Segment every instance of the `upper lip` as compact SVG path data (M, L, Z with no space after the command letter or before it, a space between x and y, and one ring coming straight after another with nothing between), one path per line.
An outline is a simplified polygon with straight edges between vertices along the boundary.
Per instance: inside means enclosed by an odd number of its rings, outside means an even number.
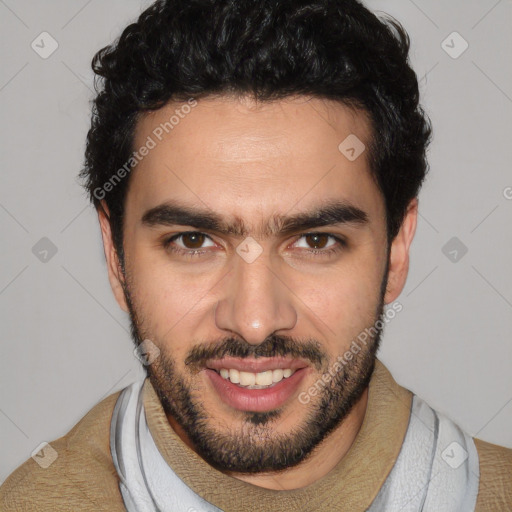
M288 369L297 370L306 367L307 363L305 361L298 359L289 359L281 357L275 357L247 358L242 359L231 357L224 357L223 359L211 360L206 363L206 367L213 370L230 369L235 369L239 371L258 373L270 370L279 369Z

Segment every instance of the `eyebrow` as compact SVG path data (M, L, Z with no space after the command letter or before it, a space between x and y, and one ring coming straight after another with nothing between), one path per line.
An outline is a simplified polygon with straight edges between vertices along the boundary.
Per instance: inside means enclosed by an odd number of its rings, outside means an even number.
M260 226L259 233L254 233L264 238L279 234L286 235L323 226L343 224L364 225L369 223L367 213L352 204L342 201L329 201L311 210L290 216L274 215L267 223ZM236 216L232 222L227 222L218 214L209 210L187 206L174 202L167 202L150 209L144 213L141 220L143 225L151 227L158 226L173 226L177 225L190 226L202 230L206 230L236 237L246 237L249 231L243 219Z

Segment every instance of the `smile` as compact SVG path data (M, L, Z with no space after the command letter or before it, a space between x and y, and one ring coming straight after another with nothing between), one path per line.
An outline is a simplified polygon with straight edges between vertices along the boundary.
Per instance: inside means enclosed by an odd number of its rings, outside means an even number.
M208 363L205 371L215 392L224 403L238 410L258 412L273 410L283 405L297 392L300 383L307 372L307 366L304 361L279 358L239 359L231 358L224 358L221 360Z
M296 371L289 368L269 370L257 373L241 371L233 368L231 369L222 368L219 372L221 377L233 383L243 387L247 387L250 389L261 389L266 388L278 383L284 379L290 377Z

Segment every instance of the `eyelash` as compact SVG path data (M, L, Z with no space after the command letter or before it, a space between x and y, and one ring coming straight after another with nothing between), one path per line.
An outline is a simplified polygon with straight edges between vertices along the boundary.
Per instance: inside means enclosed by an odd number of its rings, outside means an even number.
M211 240L211 238L205 233L197 231L188 231L184 232L178 233L166 239L162 243L164 249L183 256L191 258L204 254L206 251L198 249L196 250L184 250L173 245L172 242L184 235L191 234L200 234L204 235ZM334 239L338 244L327 249L306 249L307 252L316 256L332 255L341 251L342 249L347 247L346 241L342 238L334 234L322 232L310 232L304 233L296 240L296 242L303 237L310 235L325 235Z

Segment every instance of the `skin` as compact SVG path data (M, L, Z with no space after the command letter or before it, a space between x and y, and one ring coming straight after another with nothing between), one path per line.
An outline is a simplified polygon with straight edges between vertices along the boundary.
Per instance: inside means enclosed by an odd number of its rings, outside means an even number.
M130 313L126 290L130 289L131 308L136 314L140 335L150 339L175 363L175 369L193 389L208 412L207 423L218 432L240 431L247 416L222 402L202 371L191 372L184 360L197 344L215 345L231 335L254 347L274 333L301 339L315 339L331 364L364 329L375 324L387 254L385 200L371 177L365 153L351 163L337 147L351 133L367 144L371 130L364 114L328 100L295 97L259 105L247 97L220 96L202 99L133 170L127 196L124 224L125 276L121 270L106 216L99 212L110 283L120 307ZM199 230L208 235L199 249L204 253L193 257L180 256L163 247L163 240L173 235L197 229L191 226L144 225L141 219L146 211L170 200L179 200L180 204L214 211L229 222L238 216L264 251L250 264L237 254L236 249L246 238ZM251 473L224 471L237 478L268 489L293 489L307 486L330 472L349 450L361 426L367 406L367 388L344 419L301 463L282 471ZM262 236L261 229L274 214L291 215L310 210L326 201L342 199L367 213L368 223L325 226L294 234ZM408 274L409 250L416 229L417 199L413 199L390 249L388 278L383 303L392 303L402 291ZM270 435L290 435L315 406L315 396L307 406L296 398L321 378L322 372L310 364L296 394L287 401L276 421L270 423ZM135 147L140 147L159 124L168 120L181 103L172 103L141 118L136 128ZM322 239L320 247L303 234L314 231L344 237L349 245L330 255L307 252L319 247L324 251L337 245L335 239ZM174 416L167 414L170 424L185 443L195 450L194 444ZM174 245L185 251L195 250L189 239L176 239Z

